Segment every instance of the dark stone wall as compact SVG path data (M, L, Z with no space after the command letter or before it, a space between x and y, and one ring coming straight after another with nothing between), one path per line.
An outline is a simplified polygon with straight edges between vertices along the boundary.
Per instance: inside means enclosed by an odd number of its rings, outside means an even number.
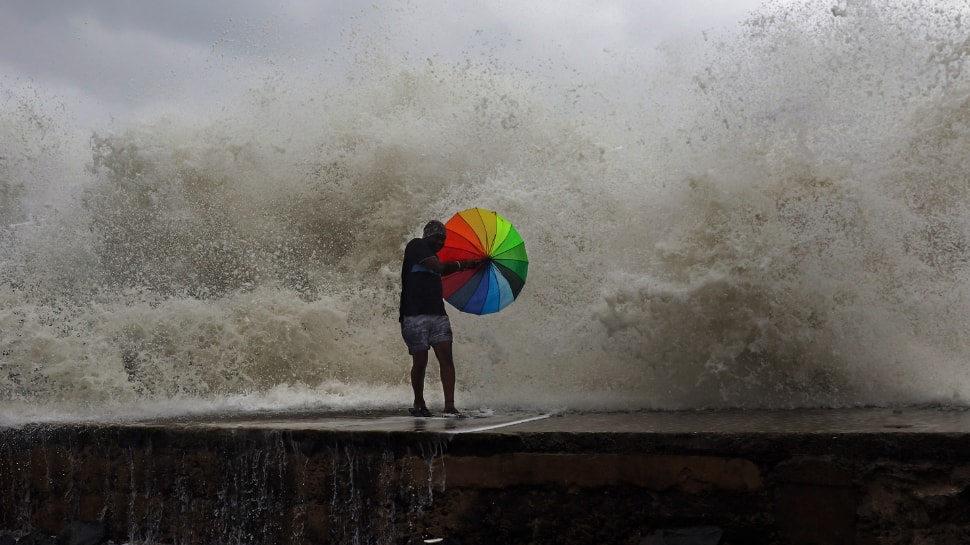
M0 449L0 527L24 533L35 528L55 534L71 520L104 522L113 540L149 543L384 543L404 532L422 503L431 504L427 483L412 487L409 476L415 462L433 457L432 451L419 443L417 451L387 435L354 436L298 434L269 430L70 427L5 430Z
M38 427L0 430L0 529L23 534L39 530L53 535L72 521L102 522L115 542L220 544L419 543L431 536L466 545L499 543L661 545L694 531L694 543L749 544L970 544L970 440L962 434L851 434L845 435L544 433L540 434L480 433L453 436L400 432L348 432L184 426L91 426Z

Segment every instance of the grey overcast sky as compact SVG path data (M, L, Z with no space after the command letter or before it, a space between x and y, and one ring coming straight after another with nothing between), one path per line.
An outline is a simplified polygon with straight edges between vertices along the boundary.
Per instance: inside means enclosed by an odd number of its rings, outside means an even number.
M0 99L34 94L64 104L86 124L125 123L165 111L209 108L275 72L316 72L353 61L354 49L367 40L411 58L453 60L468 51L491 51L513 65L545 57L560 57L579 70L596 67L597 56L609 51L625 55L647 55L663 42L698 35L703 31L734 28L762 4L762 0L458 0L375 0L367 3L342 0L164 0L3 0L0 4Z

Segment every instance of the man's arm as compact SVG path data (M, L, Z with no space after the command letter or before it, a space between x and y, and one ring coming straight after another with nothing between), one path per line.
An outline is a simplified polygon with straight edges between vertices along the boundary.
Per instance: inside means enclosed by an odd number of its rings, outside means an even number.
M448 261L442 262L435 255L421 261L421 265L443 276L449 275L461 271L477 267L483 261L479 259L472 259L453 261Z

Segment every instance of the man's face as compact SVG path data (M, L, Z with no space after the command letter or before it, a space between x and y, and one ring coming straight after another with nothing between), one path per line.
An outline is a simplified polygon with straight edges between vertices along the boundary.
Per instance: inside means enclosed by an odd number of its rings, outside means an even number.
M434 235L427 238L428 243L432 250L436 253L445 245L446 235Z

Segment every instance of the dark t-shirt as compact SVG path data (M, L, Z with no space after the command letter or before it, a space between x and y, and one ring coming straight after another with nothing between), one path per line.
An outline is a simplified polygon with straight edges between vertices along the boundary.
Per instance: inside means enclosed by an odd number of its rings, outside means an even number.
M426 260L436 255L422 238L415 238L410 241L405 248L401 274L402 289L400 302L399 319L404 316L427 315L446 315L443 299L441 276L421 264Z

